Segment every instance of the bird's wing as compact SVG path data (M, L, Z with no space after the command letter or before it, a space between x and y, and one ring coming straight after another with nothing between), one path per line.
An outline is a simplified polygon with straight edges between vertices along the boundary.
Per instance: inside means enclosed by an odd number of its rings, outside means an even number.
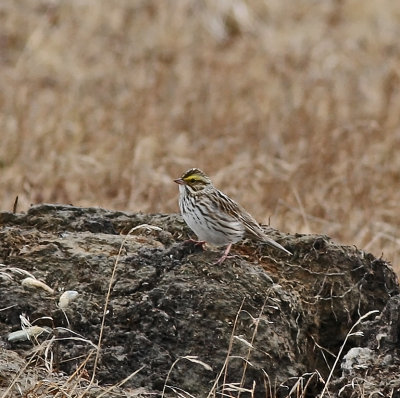
M219 209L228 214L233 218L241 223L244 227L246 232L252 237L264 242L269 245L285 252L288 254L292 255L292 253L286 249L284 247L267 236L255 219L240 205L226 195L219 191L217 191L218 199L220 199L215 201L218 205Z
M231 217L236 221L240 222L244 227L246 232L255 238L260 240L264 240L266 236L263 231L259 225L255 220L243 207L223 193L217 190L214 194L218 197L213 201L218 207L218 209Z

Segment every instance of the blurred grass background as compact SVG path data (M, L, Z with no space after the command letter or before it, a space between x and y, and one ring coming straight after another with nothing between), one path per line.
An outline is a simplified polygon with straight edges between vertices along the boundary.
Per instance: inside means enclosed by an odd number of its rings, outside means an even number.
M19 210L24 211L33 203L56 202L142 212L177 212L177 186L171 181L190 167L200 167L210 175L216 185L241 203L260 221L292 233L324 233L343 243L352 244L392 261L397 271L400 251L400 2L388 0L299 0L295 2L276 0L107 0L1 0L0 5L0 210L11 210L15 197L19 196Z

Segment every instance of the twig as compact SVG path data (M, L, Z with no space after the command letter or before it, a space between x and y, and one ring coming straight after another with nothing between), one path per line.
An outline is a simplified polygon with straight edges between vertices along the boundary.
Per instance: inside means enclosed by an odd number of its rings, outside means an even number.
M207 398L210 398L214 392L215 389L223 372L225 371L223 385L227 384L226 383L227 373L227 366L230 356L232 349L234 339L234 335L239 316L242 310L245 300L245 296L242 301L239 309L237 312L232 330L227 353L223 366L221 368L220 372L216 378L212 387L208 395L207 394Z
M115 277L116 270L119 263L122 251L127 240L130 234L137 229L144 228L158 230L162 230L159 227L153 226L147 224L143 224L132 228L127 234L121 244L114 265L110 279L104 307L102 319L97 347L96 353L94 361L93 370L92 376L89 384L83 393L80 397L84 396L94 381L95 377L100 354L102 340L103 336L105 321L108 310L108 306L110 299L111 292L113 284Z
M324 387L321 393L320 398L324 398L323 397L328 388L329 383L333 375L333 373L338 363L344 348L347 342L348 338L355 334L353 334L353 332L354 328L360 324L362 320L363 320L372 314L380 312L377 310L372 310L374 311L370 311L358 319L358 320L351 328L347 334L341 347L337 355L336 359L327 379Z

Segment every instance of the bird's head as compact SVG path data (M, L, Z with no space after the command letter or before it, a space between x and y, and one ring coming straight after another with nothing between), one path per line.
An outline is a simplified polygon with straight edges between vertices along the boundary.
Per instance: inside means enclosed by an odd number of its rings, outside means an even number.
M192 168L184 173L181 178L176 179L173 181L180 185L184 185L190 187L194 191L199 191L209 186L212 186L212 183L209 177L201 170L196 168Z

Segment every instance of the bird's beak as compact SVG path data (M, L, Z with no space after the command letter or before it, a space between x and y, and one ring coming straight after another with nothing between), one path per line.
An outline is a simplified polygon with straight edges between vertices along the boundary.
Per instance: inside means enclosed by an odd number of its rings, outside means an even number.
M186 184L184 180L181 178L177 179L174 179L174 183L175 182L180 185L184 185Z

